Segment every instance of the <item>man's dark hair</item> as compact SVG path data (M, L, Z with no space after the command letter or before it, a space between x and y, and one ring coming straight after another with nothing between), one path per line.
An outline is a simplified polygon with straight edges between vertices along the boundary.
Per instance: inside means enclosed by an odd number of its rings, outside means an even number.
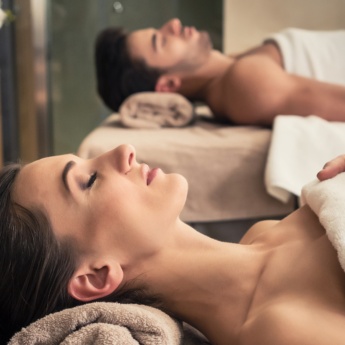
M122 28L108 28L100 32L96 40L95 49L96 79L97 77L97 91L104 102L108 107L114 111L118 111L121 104L127 97L135 93L145 91L154 91L156 82L162 71L148 67L143 61L133 61L129 55L127 45L127 35Z

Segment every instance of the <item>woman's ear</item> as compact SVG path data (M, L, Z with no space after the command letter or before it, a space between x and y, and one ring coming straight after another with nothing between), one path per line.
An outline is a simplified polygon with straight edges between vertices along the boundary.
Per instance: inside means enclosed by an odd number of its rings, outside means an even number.
M80 301L87 302L107 296L116 290L123 280L123 271L119 263L112 263L111 265L107 264L90 266L88 265L84 265L78 268L73 276L70 280L68 286L68 292L71 297Z
M181 80L178 76L170 75L163 75L158 78L158 79L155 86L155 91L158 92L176 92L180 89L181 85Z

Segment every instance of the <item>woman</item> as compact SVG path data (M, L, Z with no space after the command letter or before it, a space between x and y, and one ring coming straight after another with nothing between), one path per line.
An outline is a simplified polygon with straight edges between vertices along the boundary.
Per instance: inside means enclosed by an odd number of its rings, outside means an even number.
M72 155L45 158L23 167L4 168L1 178L1 242L4 248L1 258L1 330L9 337L15 330L50 312L78 304L103 299L114 300L116 293L136 289L159 301L164 310L196 327L208 337L212 344L314 344L343 344L345 340L345 277L335 252L317 218L308 206L303 207L281 221L264 221L253 226L239 244L218 242L203 235L178 219L187 196L187 181L179 174L165 174L162 170L137 163L134 147L124 144L112 151L87 161ZM328 165L319 175L323 180L345 170L343 159L339 158Z

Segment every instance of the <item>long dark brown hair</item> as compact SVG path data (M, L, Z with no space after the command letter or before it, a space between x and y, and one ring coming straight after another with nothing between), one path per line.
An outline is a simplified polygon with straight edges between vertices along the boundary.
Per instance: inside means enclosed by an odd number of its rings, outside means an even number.
M69 296L67 290L68 282L75 269L76 259L72 247L68 241L57 241L47 218L40 210L29 210L15 203L12 198L11 193L14 181L21 168L20 164L11 164L2 169L0 173L0 263L0 331L2 343L8 340L14 332L46 314L59 310L64 306L72 304L72 300Z
M68 238L58 240L53 231L49 220L41 210L25 208L14 201L11 195L16 177L22 168L20 164L9 164L0 171L0 301L0 344L5 344L17 331L38 319L50 313L78 305L83 303L70 297L67 290L68 284L77 266L78 255L75 244ZM149 295L143 284L134 284L130 283L101 300L110 302L133 303L139 303L146 304L160 308L161 304L158 297Z

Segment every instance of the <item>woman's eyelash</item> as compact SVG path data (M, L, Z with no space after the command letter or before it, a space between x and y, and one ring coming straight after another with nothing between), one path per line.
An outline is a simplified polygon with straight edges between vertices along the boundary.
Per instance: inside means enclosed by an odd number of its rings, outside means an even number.
M91 188L95 181L97 177L97 172L95 172L91 174L89 179L85 186L87 190L88 189Z

